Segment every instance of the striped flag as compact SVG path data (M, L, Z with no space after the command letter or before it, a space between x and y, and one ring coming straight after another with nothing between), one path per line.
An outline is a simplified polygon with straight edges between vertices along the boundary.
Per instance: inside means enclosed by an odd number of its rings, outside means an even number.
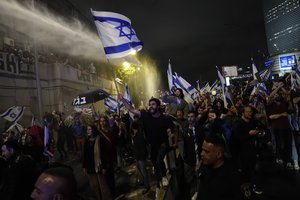
M216 80L211 86L210 91L214 91L215 90L216 92L218 85L218 80Z
M270 67L268 68L256 73L255 76L258 81L259 82L264 82L268 80L271 74L271 71L272 67Z
M125 91L124 98L130 106L131 104L132 106L132 104L129 92L129 88L127 83L125 83ZM129 115L132 120L134 119L134 114L130 112L129 111ZM123 105L124 104L120 105L123 106Z
M23 106L14 106L12 107L11 107L6 111L0 115L0 117L1 117L13 123L15 123L23 116L25 107Z
M74 110L77 112L82 113L88 115L93 115L93 111L91 107L87 108L79 107L74 107Z
M200 89L200 92L204 94L210 91L211 90L211 86L210 88L208 81L205 86Z
M225 79L222 75L218 68L219 67L216 67L219 79L220 79L220 81L222 89L222 94L224 101L224 105L226 109L228 107L226 106L230 103L232 103L231 97L229 91L228 92L228 87L226 85Z
M126 82L125 84L125 91L124 98L127 102L127 103L131 105L132 103L130 97L128 84Z
M257 67L256 67L254 62L253 59L251 59L252 63L252 71L254 80L257 80L256 74L258 73Z
M257 84L257 88L259 92L259 93L263 93L264 94L267 96L269 95L269 93L264 83L259 83Z
M197 86L197 90L200 91L201 90L200 85L200 83L198 79L196 82Z
M196 100L198 91L189 83L175 72L173 77L174 79L174 83L176 87L176 88L180 88L182 89L184 94L184 98L188 103L192 103Z
M172 70L170 62L170 59L169 61L167 72L167 74L169 89L170 92L174 92L175 86L173 76Z
M138 39L136 34L131 25L131 20L125 16L117 13L111 12L103 12L95 11L91 10L98 33L101 41L103 45L105 54L108 59L113 59L125 57L129 55L134 51L136 52L141 50L144 44Z
M117 100L114 98L110 96L104 99L104 105L110 109L112 111L117 112L119 108L120 109L123 105L124 104L119 104Z

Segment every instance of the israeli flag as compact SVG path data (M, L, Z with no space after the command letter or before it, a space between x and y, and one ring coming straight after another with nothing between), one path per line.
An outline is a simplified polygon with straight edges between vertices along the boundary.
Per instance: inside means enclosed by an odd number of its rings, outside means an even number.
M129 88L127 83L125 83L125 91L124 98L130 106L131 104L132 106L132 104L129 92ZM132 120L134 119L134 114L130 112L129 111L129 115ZM124 104L120 105L123 106L123 105Z
M74 110L77 112L88 115L93 115L93 111L92 108L88 107L90 108L78 107L74 107Z
M175 72L173 77L174 79L174 83L176 87L177 88L181 88L183 91L184 95L184 99L189 103L193 103L196 99L198 91L189 83Z
M118 110L119 109L124 105L120 104L119 104L117 100L110 96L104 99L104 105L110 109L112 111L117 112Z
M200 87L200 83L198 79L196 82L197 86L197 90L200 91L201 90Z
M272 67L270 67L268 68L256 73L255 76L259 83L260 82L266 82L269 78L271 74L271 71Z
M107 59L112 59L121 58L129 55L134 51L136 52L141 50L144 44L138 39L136 34L132 27L131 28L131 23L130 19L123 15L117 13L109 12L103 12L95 11L91 10L94 20L101 42L102 42Z
M23 116L25 107L23 106L15 106L11 107L6 111L4 113L0 114L0 118L1 117L13 123L15 123Z
M127 103L131 105L132 103L130 97L128 85L129 84L125 83L125 91L124 98L127 102Z
M218 80L217 80L211 85L210 90L211 91L216 91L216 90L218 86Z
M175 88L175 86L173 76L172 70L171 66L170 61L169 59L168 69L167 70L167 74L169 89L170 92L174 92Z
M269 93L264 83L258 83L257 86L258 90L260 94L265 94L267 97L269 94Z
M211 88L208 82L207 82L205 86L200 89L200 92L203 94L205 94L211 90Z
M216 67L219 79L221 84L222 90L222 94L224 101L224 107L227 108L227 105L230 103L232 103L231 96L228 90L228 87L226 85L225 79L217 67Z
M258 73L257 67L256 66L253 60L254 59L251 59L252 63L252 71L254 80L257 80L256 74Z

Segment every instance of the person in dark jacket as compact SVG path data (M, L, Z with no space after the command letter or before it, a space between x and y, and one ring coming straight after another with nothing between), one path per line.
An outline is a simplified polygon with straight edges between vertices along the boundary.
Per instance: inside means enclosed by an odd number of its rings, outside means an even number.
M36 168L35 163L31 156L25 155L19 155L19 148L18 144L13 141L6 141L2 146L1 151L2 149L2 155L6 161L5 166L3 169L3 176L0 185L0 198L4 200L25 200L30 199L30 194L34 186L34 182L36 177Z
M112 199L112 194L106 178L107 172L108 171L107 166L107 161L103 158L105 158L104 154L105 152L102 145L100 140L101 140L99 132L96 126L92 125L88 125L86 132L86 139L84 143L83 156L83 171L88 177L90 185L96 196L97 200L102 200L106 199L108 200Z
M201 169L199 185L197 197L198 200L239 200L243 199L243 194L241 188L242 188L243 180L241 174L225 160L224 151L225 153L225 139L219 134L215 133L207 136L204 141L202 147L201 158L201 162L203 167Z
M133 149L136 160L137 167L139 174L142 179L144 187L144 189L142 193L145 194L150 190L148 174L146 167L146 161L147 155L146 142L145 137L141 129L137 120L132 123L132 128L131 126L132 132L132 137L133 145Z

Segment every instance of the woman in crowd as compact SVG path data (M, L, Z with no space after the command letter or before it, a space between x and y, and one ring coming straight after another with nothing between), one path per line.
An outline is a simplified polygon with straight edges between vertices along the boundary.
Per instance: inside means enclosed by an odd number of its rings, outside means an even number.
M116 129L110 128L107 116L103 115L99 117L99 123L100 139L101 147L102 147L101 151L101 155L102 155L101 159L104 163L103 168L104 166L105 172L105 176L108 184L112 192L113 197L115 193L115 183L114 172L114 168L116 161L117 156L116 149L116 134L117 136Z
M96 196L97 200L112 200L112 194L109 186L108 185L106 175L107 171L105 158L103 147L101 143L100 135L98 130L96 126L92 125L88 125L86 131L86 138L84 143L83 158L83 171L88 177L90 185Z

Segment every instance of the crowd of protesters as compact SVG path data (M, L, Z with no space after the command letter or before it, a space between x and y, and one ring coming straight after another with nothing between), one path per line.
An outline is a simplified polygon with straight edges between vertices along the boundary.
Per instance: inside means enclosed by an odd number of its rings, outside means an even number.
M259 159L264 159L261 152L268 151L274 160L274 164L289 170L299 170L298 157L300 150L299 118L298 105L300 101L300 93L290 82L290 75L279 80L266 82L268 92L257 90L253 92L253 86L231 86L232 101L226 105L220 93L213 95L209 92L199 94L193 105L189 104L185 101L182 90L177 88L173 94L163 94L162 99L150 98L147 110L139 110L132 108L122 96L118 95L128 111L134 114L132 120L128 115L108 114L98 116L96 120L83 120L82 115L76 114L71 117L66 117L61 113L48 113L44 118L49 131L49 139L46 145L44 129L37 125L33 125L17 133L10 131L1 142L0 197L4 199L38 199L42 192L42 187L51 188L44 183L44 179L52 179L61 183L61 189L54 188L50 195L65 195L64 199L74 199L81 198L70 194L75 191L76 183L70 168L52 161L56 149L59 161L67 160L70 155L75 155L82 163L83 173L87 176L91 188L97 199L112 199L116 196L115 181L118 170L122 170L126 164L126 155L133 153L136 160L136 167L139 177L137 181L143 188L142 194L146 194L151 188L147 159L151 161L156 182L156 194L162 188L166 188L165 199L251 199L252 193L260 196L262 192L255 168ZM70 174L65 176L61 173ZM64 190L64 193L57 190Z

